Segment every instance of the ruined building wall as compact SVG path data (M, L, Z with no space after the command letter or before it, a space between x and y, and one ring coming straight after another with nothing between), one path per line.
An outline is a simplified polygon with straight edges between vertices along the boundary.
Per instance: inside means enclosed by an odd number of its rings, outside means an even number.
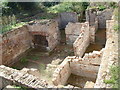
M48 84L45 80L43 80L38 77L31 74L30 74L24 70L18 70L7 67L3 65L0 65L0 78L2 78L3 83L1 88L3 88L7 85L4 84L12 84L19 85L24 87L35 88L46 88ZM1 81L0 83L2 83Z
M78 18L77 13L73 12L64 12L62 13L61 14L60 12L58 21L59 25L59 29L65 29L66 25L70 22L74 23L77 22L78 22Z
M89 23L87 22L83 23L68 23L68 24L65 29L66 39L66 43L69 44L73 44L74 42L78 37L81 33L82 31L90 29L89 28Z
M71 69L69 63L69 62L66 58L54 72L53 77L53 84L57 86L58 85L65 85L66 84L69 77L71 73Z
M103 52L103 50L99 51L94 51L91 53L85 53L84 57L83 58L79 57L74 58L74 60L72 57L70 62L71 72L74 74L80 76L91 78L95 80L97 76L99 68L100 65Z
M28 49L30 48L32 40L32 38L29 32L28 33L28 29L26 25L23 26L8 32L4 34L3 34L2 38L2 42L0 42L0 47L2 47L2 63L0 63L1 64L8 65L14 62L13 60L23 53Z
M110 20L111 19L113 14L112 15L113 10L111 9L106 9L102 11L98 11L97 9L89 9L87 10L86 11L86 22L87 20L90 24L90 26L91 26L95 25L96 26L95 24L96 20L98 21L98 26L96 27L100 28L106 28L106 20Z
M53 75L53 84L56 85L65 85L67 81L67 80L71 74L71 73L75 75L81 76L94 79L95 80L97 76L99 68L101 61L101 60L103 53L104 49L100 50L102 51L94 51L91 53L86 53L84 57L83 58L75 56L70 56L66 57L62 63L55 71Z
M82 27L80 32L81 32L79 36L75 41L73 44L74 52L75 55L78 56L82 57L82 56L84 53L86 49L89 45L90 41L89 36L89 31L90 33L89 29L89 25L88 23L86 27L88 28L86 28Z
M2 34L0 34L0 66L2 63Z
M98 73L96 83L95 82L94 88L112 88L111 85L104 83L104 80L109 80L111 76L110 75L110 70L111 66L116 65L118 61L118 34L113 28L116 22L117 24L118 22L113 21L115 20L107 20L106 27L107 25L107 29L106 33L107 39L105 48L102 59L101 58L101 63Z
M98 14L98 24L99 28L106 28L106 20L110 20L111 19L113 14L113 10L111 9L107 9L103 11L99 11L97 12Z
M31 25L28 25L29 30L30 32L33 36L36 35L40 35L45 36L48 42L48 49L49 51L53 50L58 43L59 43L60 39L60 33L58 27L58 22L54 20L46 20L44 21L40 21Z

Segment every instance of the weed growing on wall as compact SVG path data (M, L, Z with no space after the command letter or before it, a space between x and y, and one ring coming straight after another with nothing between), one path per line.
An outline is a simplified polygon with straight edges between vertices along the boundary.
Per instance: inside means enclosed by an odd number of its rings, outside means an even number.
M118 88L118 84L119 76L119 72L118 72L120 68L119 66L113 66L110 68L110 72L111 78L108 80L104 80L104 83L109 84L110 84L114 87L112 88Z

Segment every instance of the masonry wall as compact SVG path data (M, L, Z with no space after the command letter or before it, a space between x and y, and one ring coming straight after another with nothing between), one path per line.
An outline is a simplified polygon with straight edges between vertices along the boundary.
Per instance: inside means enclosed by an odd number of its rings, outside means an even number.
M99 68L100 65L103 52L103 50L99 51L94 51L91 53L85 53L84 57L83 58L79 57L77 57L73 59L72 58L70 62L71 72L76 75L85 77L94 79L95 80L97 76Z
M112 85L111 85L104 83L104 80L109 80L111 78L110 74L110 70L111 66L118 65L118 59L119 61L118 56L118 35L119 37L118 32L116 32L113 28L115 24L115 23L119 23L116 21L116 22L113 20L108 20L106 24L107 26L106 35L107 33L106 37L107 35L107 39L105 48L102 59L101 58L101 63L98 73L96 82L94 86L94 88L112 88Z
M27 50L31 47L32 38L29 32L28 33L28 29L26 25L23 26L18 28L4 34L3 34L2 38L2 42L0 42L0 47L2 47L2 62L0 64L8 65L12 63L13 63L16 58Z
M47 46L48 51L49 51L53 50L60 41L60 32L58 28L58 22L54 20L42 20L44 21L39 21L31 25L28 25L29 30L30 32L33 36L36 35L40 35L45 36L48 42L48 48Z
M98 11L98 24L99 28L106 28L106 20L110 20L111 19L113 14L112 15L113 11L114 10L108 9L107 9L103 11Z
M71 73L71 70L70 65L68 59L65 59L55 71L53 75L53 84L57 86L58 85L65 85L66 84L69 77Z
M66 42L67 44L71 44L72 45L81 33L86 30L87 32L89 29L89 23L87 22L83 23L68 23L68 24L65 29L66 38Z
M91 26L95 25L95 23L97 19L97 10L95 9L89 9L87 10L86 11L86 21L89 22L90 27Z
M31 74L30 74L24 70L18 70L7 67L3 65L0 65L0 78L2 78L3 82L1 89L2 88L6 86L6 84L10 84L19 85L24 87L35 88L46 88L48 84L45 80L43 80L38 77ZM0 84L2 83L1 81Z
M64 13L60 13L59 16L59 21L58 19L59 25L59 29L65 29L66 25L70 22L74 22L72 23L78 22L78 18L77 13L73 12L62 12Z
M81 28L83 29L79 32L81 32L79 36L75 41L73 44L74 52L75 56L80 56L81 58L84 53L86 49L89 45L90 41L89 37L90 35L89 34L90 30L89 32L89 27L88 25L86 30L86 28Z
M70 56L66 57L62 63L55 71L53 75L53 84L57 86L58 85L65 85L67 82L67 80L71 74L71 73L75 75L81 76L94 79L95 80L97 76L99 68L101 61L101 60L103 53L104 49L100 50L102 51L94 51L91 53L86 53L83 58L75 56Z

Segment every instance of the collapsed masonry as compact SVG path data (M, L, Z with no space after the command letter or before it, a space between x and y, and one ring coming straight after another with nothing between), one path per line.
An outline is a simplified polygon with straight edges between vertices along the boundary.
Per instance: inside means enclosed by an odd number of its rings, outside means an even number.
M94 20L95 21L91 21L89 18L90 21L83 23L68 23L68 24L65 29L66 36L66 40L67 44L72 44L74 49L74 52L75 56L71 56L66 57L64 61L62 63L55 71L53 77L53 84L56 86L50 86L45 82L41 82L45 80L37 79L40 78L36 76L32 73L24 72L24 70L17 70L6 67L1 65L0 67L1 72L0 77L4 77L3 78L13 82L15 81L15 84L18 83L21 85L26 85L24 86L33 88L42 87L54 87L60 85L65 85L71 73L80 76L82 76L94 79L97 79L97 74L99 74L99 67L101 67L101 60L103 60L104 52L108 52L104 50L106 50L107 46L103 49L100 51L94 51L91 53L87 53L83 56L84 53L86 49L90 43L94 43L95 39L95 33L98 28L98 22L99 24L98 18L97 20L95 15ZM44 44L46 48L50 50L53 50L60 40L60 33L58 29L58 25L56 21L52 20L53 21L49 20L51 21L33 22L28 24L30 25L26 25L17 29L13 31L11 31L3 35L3 42L1 41L2 48L3 50L2 54L3 58L2 60L3 62L1 64L7 65L12 62L14 62L13 60L21 54L31 47L39 46L39 44L41 45L42 43L42 48ZM111 34L111 32L108 27L106 35L107 34ZM45 39L45 42L40 42L38 38L40 37L44 39L41 39L44 41ZM19 81L20 78L23 80L24 81ZM29 78L27 77L33 77L33 79ZM28 80L31 82L24 82ZM14 77L16 75L18 75L18 77ZM92 15L88 17L91 18ZM90 22L95 22L91 24ZM18 52L14 51L17 50ZM10 70L11 72L8 71ZM19 76L23 75L20 77ZM24 76L25 74L25 78Z

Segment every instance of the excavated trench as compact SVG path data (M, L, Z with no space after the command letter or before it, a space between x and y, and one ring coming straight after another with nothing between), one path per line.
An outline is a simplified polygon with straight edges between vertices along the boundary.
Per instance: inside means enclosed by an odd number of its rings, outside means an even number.
M53 50L54 51L48 52L44 49L40 49L41 46L37 45L38 44L39 44L39 38L38 40L37 36L35 36L36 38L36 42L37 40L36 47L38 48L33 49L29 52L28 52L26 56L21 59L21 60L17 62L13 65L12 66L12 67L17 69L30 68L34 68L39 70L40 74L39 78L40 76L40 78L45 80L50 84L52 84L52 77L53 73L59 64L68 56L72 56L74 55L73 48L73 47L66 44L66 39L65 30L61 30L61 37L62 37L59 45L55 46L57 47ZM40 42L41 43L46 45L46 42ZM45 40L44 36L43 39Z
M39 70L40 74L40 78L45 80L50 84L52 84L52 77L53 73L59 64L68 56L74 56L74 52L72 51L74 51L72 46L66 44L66 39L65 30L61 30L61 38L62 36L60 44L58 45L57 46L52 52L45 52L47 51L42 49L42 51L39 47L34 49L33 48L30 52L29 51L25 57L21 58L21 60L15 63L12 67L17 69L30 68L35 68ZM94 51L100 51L105 45L106 40L105 31L107 30L103 29L99 29L96 33L96 39L94 44L90 44L86 50L85 54L86 53L88 53ZM88 78L83 77L71 74L71 75L68 80L67 83L67 84L75 86L82 88L83 88L86 82L89 81L95 82L95 80ZM39 39L37 37L39 36L34 36L36 37L36 41L38 42L37 44L39 44L39 43ZM40 42L43 44L47 45L47 42ZM41 38L45 40L45 38L43 37Z
M76 87L83 88L91 88L89 87L93 88L94 82L95 84L96 79L89 78L76 75L72 74L71 74L67 81L67 85L78 86ZM103 48L105 47L106 41L106 29L98 29L97 33L96 31L95 39L95 43L94 44L90 44L86 50L85 53L89 53L95 51L99 51ZM88 85L87 83L88 81Z

